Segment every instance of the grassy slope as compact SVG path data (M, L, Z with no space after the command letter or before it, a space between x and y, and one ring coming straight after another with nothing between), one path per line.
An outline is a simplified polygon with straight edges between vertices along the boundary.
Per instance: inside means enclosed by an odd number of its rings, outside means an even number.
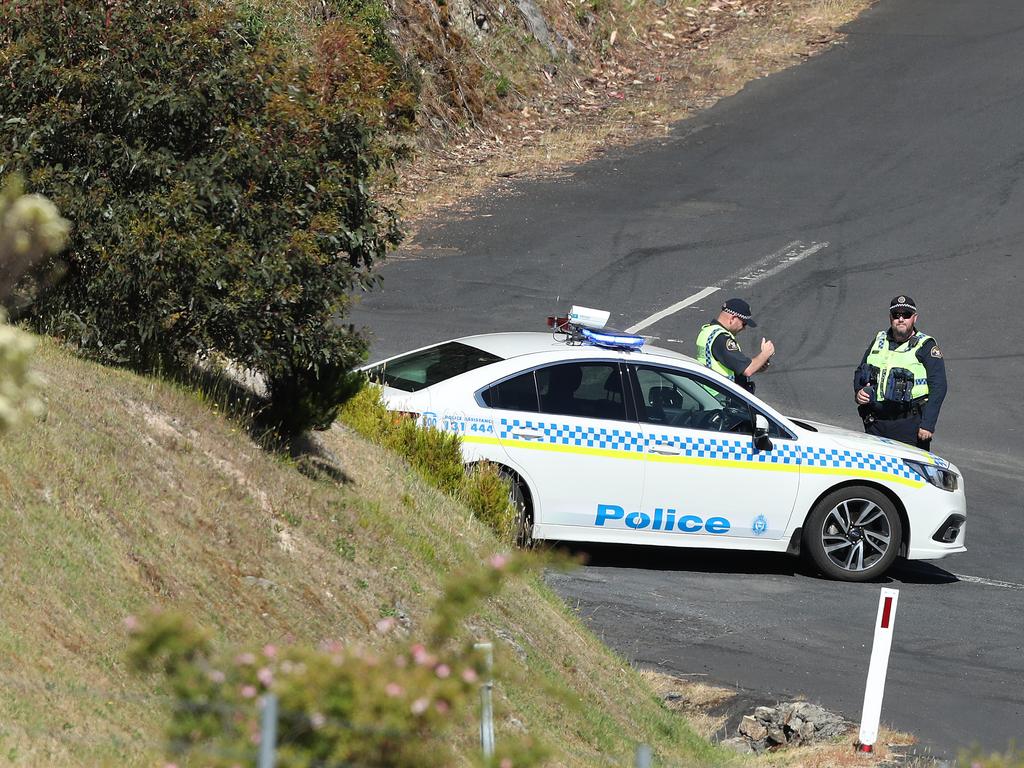
M39 765L152 764L159 754L166 703L156 679L141 679L126 671L124 617L155 604L186 609L227 643L308 643L338 637L361 643L375 643L372 627L381 615L407 615L415 634L446 575L493 553L497 543L466 511L417 480L400 461L337 427L324 440L342 460L352 481L345 486L306 478L284 459L261 452L208 402L175 386L94 366L45 344L37 365L48 379L49 417L0 440L0 486L4 494L0 574L0 762ZM604 648L542 584L526 580L514 583L472 620L473 631L497 641L499 661L511 675L499 688L498 738L511 738L522 727L554 748L559 765L629 764L637 742L649 742L668 765L717 763L721 757L668 710L634 671ZM474 749L475 717L462 735L465 752Z

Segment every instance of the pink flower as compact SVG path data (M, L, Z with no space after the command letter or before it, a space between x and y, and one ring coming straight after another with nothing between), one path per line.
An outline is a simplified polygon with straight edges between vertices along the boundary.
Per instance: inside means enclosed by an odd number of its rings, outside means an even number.
M425 647L421 644L417 644L412 647L413 660L419 665L424 666L429 666L433 665L435 661L435 657L427 651Z
M254 664L256 660L255 656L251 653L243 653L236 656L235 660L236 664L241 665L250 665Z
M251 685L247 685L242 687L240 692L242 697L248 699L253 698L257 695L257 691L255 687Z
M511 759L506 757L502 759L499 765L499 768L513 768L513 764Z
M266 644L263 649L263 653L266 658L271 659L275 658L277 655L277 648L272 644Z
M490 560L490 564L494 569L499 570L503 569L507 563L508 559L505 555L501 554L497 554L492 556Z
M137 617L133 615L128 615L123 620L123 625L126 631L130 633L134 633L138 631L140 627L140 623Z
M322 727L326 722L326 717L322 713L316 712L318 713L313 713L310 717L310 722L314 729L318 729Z
M449 711L450 707L447 701L439 700L435 704L435 708L440 714L445 714Z
M407 658L403 655L399 655L394 658L394 663L396 667L400 668L404 668L407 666L408 662Z
M219 670L210 670L208 673L208 679L215 683L220 684L224 682L226 678L225 674Z
M271 669L267 667L262 667L257 673L257 678L264 686L269 687L273 681L273 673Z
M435 668L435 673L439 678L443 679L449 677L451 673L451 670L449 666L445 664L440 664Z
M397 622L393 617L388 617L380 620L376 623L376 629L379 633L384 634L392 630L396 626Z
M478 680L478 676L475 670L471 668L467 668L462 672L461 676L464 682L468 683L472 683Z
M415 700L412 704L410 708L413 714L419 715L426 711L429 705L429 699L422 697Z
M403 692L403 688L398 684L394 682L388 683L385 688L385 692L388 696L392 697L396 697L400 696Z

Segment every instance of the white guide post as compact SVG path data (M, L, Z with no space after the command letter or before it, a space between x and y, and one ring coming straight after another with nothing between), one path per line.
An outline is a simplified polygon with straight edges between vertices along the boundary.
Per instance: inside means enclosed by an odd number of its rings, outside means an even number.
M894 626L899 590L881 588L872 649L867 678L857 751L869 753L873 751L878 733L881 709Z

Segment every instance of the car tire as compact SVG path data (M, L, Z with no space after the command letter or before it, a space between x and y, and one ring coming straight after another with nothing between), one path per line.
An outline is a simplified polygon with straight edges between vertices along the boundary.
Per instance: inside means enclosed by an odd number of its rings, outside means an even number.
M833 579L852 582L870 581L879 577L889 568L900 550L903 535L901 519L893 502L882 491L866 486L849 486L829 493L816 504L809 515L803 528L804 550L822 573Z
M515 533L514 539L516 546L525 549L532 549L536 545L533 536L533 515L520 479L510 472L503 471L502 474L510 483L509 501L516 510Z

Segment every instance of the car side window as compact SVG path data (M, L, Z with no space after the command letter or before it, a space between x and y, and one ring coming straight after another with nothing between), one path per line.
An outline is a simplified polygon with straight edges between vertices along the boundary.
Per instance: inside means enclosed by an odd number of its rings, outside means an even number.
M623 420L627 419L622 373L617 362L574 362L545 367L535 371L540 399L540 409L542 413L602 419Z
M640 420L647 423L703 430L752 434L752 411L747 401L707 379L689 375L683 372L659 367L638 365L635 369L640 391L641 407Z
M523 374L498 382L480 393L481 398L486 406L494 408L537 413L538 409L538 395L534 372L530 371Z

